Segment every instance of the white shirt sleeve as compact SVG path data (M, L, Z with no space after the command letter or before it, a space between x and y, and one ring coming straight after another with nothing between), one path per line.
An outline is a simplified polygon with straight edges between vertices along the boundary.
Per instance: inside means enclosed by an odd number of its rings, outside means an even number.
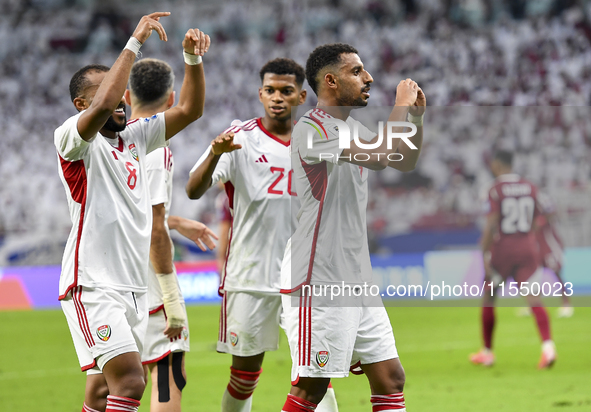
M229 153L223 153L220 158L212 175L212 185L216 184L219 180L220 182L225 183L233 180L234 176L235 152L239 150L245 150L243 149L237 149L236 151ZM193 173L205 160L208 156L211 150L211 145L207 149L193 167L189 173Z
M317 128L308 121L300 120L296 126L300 125L297 135L299 141L298 146L300 156L307 164L316 164L325 161L336 164L338 164L339 157L344 149L339 147L339 137L337 132L333 132L330 127L324 138L316 129ZM309 147L308 137L312 133L312 147Z
M152 206L168 202L168 194L166 178L167 178L167 172L165 166L165 157L163 148L156 149L146 156L146 169L148 180L151 202Z
M54 131L54 143L59 154L64 160L72 162L82 159L89 149L91 142L96 136L89 141L83 140L78 131L77 126L78 119L83 112L81 112L76 115L69 118L59 127Z
M139 120L143 125L144 134L146 141L146 153L149 153L158 148L166 146L165 132L166 130L165 115L163 111L148 118L143 118Z

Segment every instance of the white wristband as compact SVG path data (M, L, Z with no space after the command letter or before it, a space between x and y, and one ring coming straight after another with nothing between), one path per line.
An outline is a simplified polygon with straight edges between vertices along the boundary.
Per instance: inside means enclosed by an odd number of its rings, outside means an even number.
M185 51L183 51L184 60L187 65L198 65L202 63L202 57L198 55L196 55L190 54Z
M129 49L131 51L137 56L142 45L142 43L136 38L132 36L128 41L125 47L125 49Z
M167 320L170 327L179 327L186 326L187 322L186 316L181 301L176 273L173 272L168 274L158 274L156 275L162 291L164 308L167 316Z
M423 126L423 120L424 114L423 114L419 116L413 116L412 114L408 113L408 121L419 127L419 126Z

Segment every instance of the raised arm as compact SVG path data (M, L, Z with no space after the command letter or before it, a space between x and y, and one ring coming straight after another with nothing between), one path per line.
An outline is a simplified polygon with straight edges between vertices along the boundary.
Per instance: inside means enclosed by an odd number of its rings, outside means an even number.
M417 93L417 97L414 105L410 107L409 112L410 120L417 128L416 134L409 139L417 149L412 149L408 144L400 144L400 139L398 142L398 148L397 152L401 154L404 158L400 161L390 161L388 166L403 172L408 172L414 170L418 161L422 147L423 139L423 118L426 108L426 98L421 88L418 88Z
M211 143L211 148L206 157L190 175L189 180L186 186L186 192L189 198L194 199L198 199L208 190L212 183L212 177L219 160L223 153L229 153L242 147L242 146L233 142L234 136L233 132L219 134Z
M163 27L159 21L160 17L169 16L170 12L157 12L146 16L143 16L135 30L128 44L135 43L135 46L127 46L121 53L101 83L94 97L87 110L79 117L77 125L78 132L84 141L90 141L104 125L113 112L120 103L126 88L132 66L135 60L137 51L141 45L147 40L153 30L156 30L161 40L167 41L167 37ZM135 47L135 51L131 50Z
M383 139L380 145L376 148L370 149L358 147L352 140L351 144L351 148L344 149L341 155L341 159L347 162L374 170L380 170L386 168L389 164L388 156L397 153L400 140L394 142L388 150L388 139L386 138L389 126L385 126L383 133ZM397 88L397 92L395 105L390 114L388 121L406 121L409 108L415 104L419 88L416 82L407 79L400 82ZM369 144L374 144L378 142L380 136L376 136ZM355 157L360 154L364 156L357 156L360 160L356 160ZM395 130L401 132L404 130Z
M167 140L182 130L197 119L203 114L205 96L205 81L203 65L200 58L208 51L210 44L210 37L202 32L198 29L191 29L186 32L183 44L185 59L185 74L180 94L179 103L174 107L165 112L166 132L165 136Z

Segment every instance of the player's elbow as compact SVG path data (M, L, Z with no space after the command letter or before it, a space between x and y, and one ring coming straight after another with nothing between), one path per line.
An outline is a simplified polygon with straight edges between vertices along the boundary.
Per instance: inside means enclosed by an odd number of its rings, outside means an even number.
M192 185L190 181L185 187L186 193L189 198L193 200L200 199L204 193L200 188L200 187L193 185Z
M187 105L181 108L185 122L187 125L199 119L203 114L204 109L203 105L197 104Z
M362 166L369 168L368 169L377 171L385 169L388 165L389 162L386 156L380 156L380 158L367 163Z

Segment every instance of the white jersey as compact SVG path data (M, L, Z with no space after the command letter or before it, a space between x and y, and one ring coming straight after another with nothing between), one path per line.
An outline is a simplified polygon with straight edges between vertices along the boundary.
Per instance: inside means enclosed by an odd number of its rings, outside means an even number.
M147 288L147 276L152 223L152 218L145 165L146 154L165 144L165 122L163 113L147 118L129 122L125 130L115 139L110 139L98 133L90 142L84 141L78 133L77 124L81 112L65 121L54 133L54 143L58 151L59 175L65 188L73 226L64 251L59 291L62 300L74 286L107 287L123 291L144 292Z
M368 197L368 169L338 160L343 150L339 145L338 127L333 117L320 109L311 109L296 124L293 131L291 153L295 185L301 205L297 218L297 225L286 254L291 253L291 279L285 278L282 285L282 293L299 289L304 284L360 284L373 280L368 245L366 218L366 212ZM369 141L377 135L349 116L346 121L351 131L357 123L360 138ZM308 148L308 133L311 129L313 133L312 148Z
M168 219L171 205L173 184L174 164L172 153L169 147L164 147L155 150L146 156L146 169L149 185L151 205L164 204L165 212L165 226L168 233ZM161 288L154 269L151 262L149 266L148 289L148 301L150 312L152 312L156 309L163 307L163 296ZM174 248L171 242L172 254L174 257Z
M246 291L278 294L280 287L280 269L285 246L291 234L291 214L292 201L296 195L292 182L292 174L289 150L289 142L282 141L265 129L260 118L242 122L236 122L225 132L235 132L234 142L243 148L221 155L212 177L212 185L219 181L224 182L233 218L226 263L223 269L220 290L233 291ZM211 145L193 168L191 173L206 159L211 149Z

